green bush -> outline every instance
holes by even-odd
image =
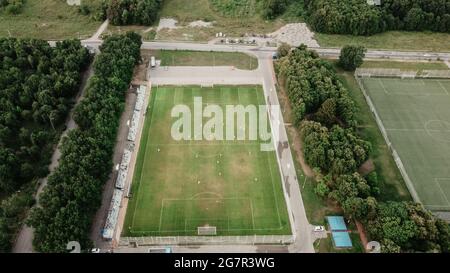
[[[341,51],[338,64],[341,67],[345,70],[349,71],[353,71],[357,68],[361,66],[363,64],[366,50],[363,46],[349,45],[345,45],[341,50]]]

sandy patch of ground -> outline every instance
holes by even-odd
[[[311,31],[309,29],[305,23],[292,23],[284,26],[272,33],[267,34],[247,33],[242,37],[236,38],[237,37],[221,38],[217,38],[210,41],[210,43],[227,43],[233,40],[231,43],[252,44],[256,44],[260,46],[271,46],[276,47],[282,43],[286,43],[294,47],[298,47],[299,45],[304,44],[310,47],[319,47],[318,42],[314,38],[314,33]]]
[[[287,24],[278,30],[268,35],[280,43],[284,42],[291,45],[296,47],[301,44],[305,44],[309,47],[319,47],[318,42],[314,38],[314,33],[311,31],[309,29],[305,23],[295,23],[291,24]]]
[[[189,27],[212,27],[213,23],[214,22],[207,22],[200,20],[196,20],[198,21],[194,21],[188,24]]]
[[[157,28],[157,31],[159,31],[163,29],[175,29],[179,28],[177,25],[178,21],[176,19],[170,18],[161,18],[159,22],[159,24]]]
[[[370,159],[368,160],[362,164],[358,170],[359,173],[364,176],[370,173],[375,170],[375,166],[372,160]]]

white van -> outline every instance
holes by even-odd
[[[151,56],[151,61],[150,62],[151,68],[155,68],[156,66],[156,60],[154,56]]]

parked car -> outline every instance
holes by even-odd
[[[100,248],[93,248],[92,250],[91,248],[91,253],[100,253]]]
[[[314,228],[314,232],[324,232],[325,231],[325,227],[323,226],[315,226]]]

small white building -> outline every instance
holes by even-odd
[[[81,4],[81,0],[67,0],[67,4],[71,6],[80,6]]]
[[[381,6],[381,0],[367,0],[367,4],[371,5],[371,6],[375,5],[376,6]]]

